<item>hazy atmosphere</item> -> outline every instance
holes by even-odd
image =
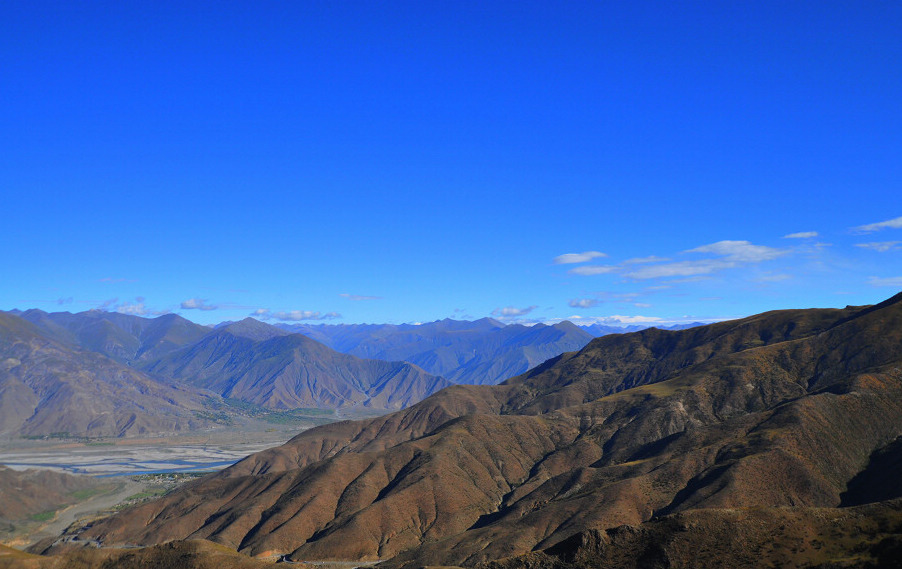
[[[0,308],[76,312],[94,308],[148,316],[175,312],[202,324],[255,316],[269,321],[422,322],[445,318],[654,324],[739,317],[768,309],[874,303],[902,288],[902,162],[899,157],[902,128],[902,7],[898,3],[782,2],[681,4],[484,2],[355,2],[243,3],[187,8],[182,4],[15,2],[0,6],[0,66],[4,70],[0,170],[5,217],[0,236],[6,256]]]

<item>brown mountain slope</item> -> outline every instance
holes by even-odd
[[[723,510],[717,509],[695,510],[658,519],[635,526],[622,526],[607,530],[590,530],[577,534],[546,550],[479,565],[479,569],[587,569],[592,568],[621,569],[710,568],[739,567],[750,568],[795,567],[896,569],[902,562],[902,500],[844,509],[826,508],[758,508]]]
[[[501,386],[449,388],[406,410],[371,421],[331,425],[303,433],[284,446],[250,457],[227,471],[184,488],[158,502],[128,511],[89,530],[87,535],[113,543],[154,543],[165,539],[204,538],[253,554],[290,553],[293,559],[388,559],[391,566],[476,563],[549,547],[579,532],[639,523],[659,515],[699,508],[799,506],[837,507],[849,481],[866,468],[872,454],[902,434],[902,299],[901,295],[873,308],[773,312],[738,321],[675,332],[652,330],[597,339],[579,353],[565,355]]]
[[[192,411],[203,409],[202,396],[191,390],[161,384],[144,374],[96,353],[70,348],[45,336],[32,324],[12,314],[0,312],[0,433],[12,433],[20,435],[40,435],[60,433],[82,436],[120,436],[154,432],[171,432],[207,426],[206,422],[195,417]]]
[[[256,569],[272,567],[272,563],[263,562],[246,557],[219,545],[199,540],[175,542],[139,549],[104,549],[86,548],[71,550],[59,555],[49,556],[31,555],[0,545],[0,569],[202,569]]]
[[[36,470],[16,471],[0,465],[0,537],[7,537],[13,533],[20,522],[28,521],[34,516],[47,512],[51,512],[78,501],[76,492],[96,488],[102,483],[98,479],[85,476],[76,476],[45,470]]]

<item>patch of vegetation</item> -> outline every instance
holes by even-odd
[[[87,446],[114,446],[115,442],[108,442],[104,437],[90,437],[72,434],[66,431],[56,432],[40,435],[22,435],[21,438],[27,440],[50,440],[52,439],[83,443]]]
[[[308,408],[300,408],[288,410],[274,410],[245,401],[232,398],[224,398],[217,400],[209,400],[204,403],[210,412],[194,412],[197,416],[210,420],[221,419],[227,416],[231,422],[230,416],[235,414],[264,421],[272,424],[285,425],[299,425],[310,424],[317,425],[324,424],[334,421],[335,410],[330,409]]]
[[[165,494],[167,490],[164,488],[151,488],[149,489],[130,496],[125,501],[134,501],[134,502],[147,500],[147,499],[161,496]]]
[[[204,411],[194,411],[194,415],[199,419],[210,421],[220,425],[230,426],[234,425],[234,421],[230,415],[223,411],[216,412]]]
[[[332,422],[332,420],[319,416],[311,416],[305,413],[306,410],[297,409],[299,410],[279,411],[271,411],[261,417],[265,422],[274,424],[285,425],[296,425],[313,423],[317,425]]]
[[[54,518],[56,514],[56,511],[47,511],[36,514],[34,514],[29,518],[33,521],[40,522],[45,522],[50,520]]]

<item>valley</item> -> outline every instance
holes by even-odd
[[[208,546],[259,561],[373,563],[391,569],[439,565],[501,569],[538,566],[554,568],[605,558],[614,566],[647,558],[678,560],[698,544],[711,550],[710,563],[733,557],[742,565],[751,548],[763,548],[782,523],[797,532],[772,546],[761,563],[786,561],[831,563],[854,550],[874,561],[884,558],[902,536],[897,509],[902,493],[892,473],[902,450],[902,354],[902,298],[902,293],[876,305],[829,309],[783,310],[682,330],[649,329],[597,338],[579,351],[564,353],[498,385],[454,385],[393,413],[361,418],[352,414],[376,411],[359,407],[340,408],[330,415],[307,409],[308,428],[268,423],[267,407],[228,400],[207,410],[266,428],[245,430],[222,424],[210,430],[160,438],[133,437],[78,441],[10,439],[2,457],[18,468],[39,464],[64,470],[109,474],[211,470],[215,472],[101,519],[70,529],[63,541],[47,539],[29,548],[51,564],[78,554],[77,544],[100,544],[102,552],[142,545],[141,556],[167,555],[159,545],[200,552],[197,563],[209,557]],[[747,546],[731,549],[706,540],[730,527],[745,527]],[[254,332],[272,336],[239,341],[245,346],[293,337],[252,324]],[[869,534],[861,526],[873,515],[886,521]],[[820,546],[832,531],[843,538],[830,549]],[[735,510],[758,512],[730,522]],[[843,522],[825,526],[824,515]],[[683,528],[710,528],[685,535]]]

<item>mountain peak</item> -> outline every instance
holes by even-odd
[[[234,336],[245,338],[254,341],[261,341],[290,334],[291,333],[274,326],[261,322],[251,317],[248,317],[240,321],[235,322],[221,328],[221,332],[228,333]]]

